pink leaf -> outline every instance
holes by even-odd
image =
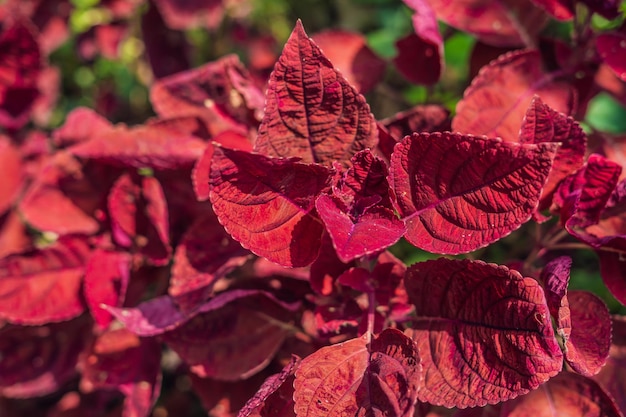
[[[308,38],[300,21],[298,21],[272,73],[268,85],[265,113],[260,126],[255,149],[264,155],[285,157],[296,156],[309,163],[315,162],[327,165],[337,161],[347,165],[351,157],[360,150],[373,147],[377,141],[377,130],[374,119],[364,97],[355,90],[332,65],[312,40]]]
[[[55,391],[74,376],[78,356],[85,342],[85,336],[89,330],[89,322],[82,319],[77,319],[69,322],[36,326],[18,326],[8,325],[0,328],[0,355],[2,359],[0,363],[0,395],[12,398],[28,398],[44,396]]]
[[[615,73],[622,81],[626,81],[626,35],[612,32],[599,35],[596,40],[596,46],[601,58]]]
[[[0,317],[12,323],[26,325],[37,325],[68,320],[81,314],[85,309],[81,294],[81,287],[84,274],[86,259],[90,249],[84,237],[61,237],[57,243],[47,248],[8,256],[0,261]]]
[[[202,1],[188,0],[154,0],[155,5],[157,6],[164,18],[168,26],[174,29],[184,30],[199,27],[216,28],[221,21],[224,11],[224,6],[220,0],[206,0]]]
[[[563,355],[553,333],[549,310],[541,286],[533,278],[524,278],[517,272],[502,266],[476,261],[441,259],[414,264],[406,271],[405,284],[410,300],[415,306],[417,317],[407,332],[416,341],[422,360],[425,382],[419,393],[419,400],[449,407],[456,406],[461,408],[494,404],[527,393],[557,374],[562,368]]]
[[[18,149],[13,145],[8,137],[4,136],[0,136],[0,174],[3,179],[0,183],[0,215],[4,214],[9,208],[15,204],[19,193],[22,189],[25,175],[24,168],[22,161],[22,156]]]
[[[342,30],[327,30],[316,34],[311,38],[323,52],[326,57],[331,61],[337,70],[339,70],[349,84],[353,86],[360,92],[364,94],[373,89],[382,79],[384,75],[386,65],[384,61],[373,52],[368,46],[365,37],[359,33]]]
[[[557,144],[521,145],[502,142],[498,140],[451,133],[436,134],[414,134],[397,145],[392,156],[390,172],[390,185],[396,196],[396,208],[407,226],[406,239],[417,247],[433,252],[453,254],[472,251],[495,241],[507,235],[529,219],[537,206],[541,190],[550,171]]]
[[[213,284],[237,267],[242,265],[250,256],[249,252],[241,247],[239,243],[233,241],[218,222],[215,216],[211,213],[195,221],[183,236],[176,250],[168,292],[182,309],[188,311],[206,299],[212,292]]]
[[[605,363],[608,356],[611,339],[611,321],[608,309],[602,300],[589,291],[569,291],[568,297],[570,305],[572,330],[570,337],[566,340],[564,352],[567,363],[577,372],[586,376],[591,376],[597,374]]]
[[[323,226],[315,213],[314,202],[316,197],[326,186],[330,172],[324,167],[312,164],[308,165],[289,159],[270,158],[260,155],[223,148],[216,148],[211,169],[210,181],[211,185],[210,198],[215,212],[220,222],[234,239],[256,254],[284,266],[294,267],[307,265],[314,261],[319,251]]]
[[[70,146],[77,143],[88,141],[92,137],[108,130],[112,130],[113,126],[108,120],[89,108],[79,107],[69,113],[64,124],[53,132],[52,139],[55,145],[59,147]]]
[[[414,409],[421,380],[421,370],[418,353],[414,342],[396,329],[386,329],[368,345],[367,334],[360,338],[322,348],[303,360],[297,370],[294,385],[295,414],[299,417],[318,417],[346,415],[387,415],[402,417],[413,416]]]
[[[87,305],[96,323],[103,328],[107,328],[112,320],[112,316],[99,305],[104,304],[117,307],[121,307],[124,301],[130,277],[131,257],[129,253],[108,251],[98,249],[92,252],[86,267],[84,283],[84,294]]]
[[[531,49],[504,54],[482,69],[465,91],[463,99],[457,104],[456,115],[452,123],[452,130],[479,135],[497,136],[507,141],[516,142],[524,115],[534,96],[538,95],[549,107],[561,113],[568,114],[575,108],[576,98],[575,90],[568,84],[556,80],[555,74],[543,72],[540,53]]]
[[[613,399],[594,381],[586,377],[569,372],[563,372],[533,392],[503,404],[500,416],[505,417],[552,417],[556,415],[565,415],[573,417],[586,417],[590,416],[607,417],[621,417],[622,415],[617,408]]]
[[[555,111],[543,103],[538,96],[534,97],[523,121],[519,137],[520,143],[538,143],[557,142],[561,143],[554,160],[553,166],[543,190],[541,207],[547,207],[559,183],[567,176],[582,166],[586,150],[587,137],[577,122],[563,114]]]

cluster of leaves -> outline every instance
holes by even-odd
[[[580,125],[594,97],[605,93],[626,104],[626,30],[616,1],[515,0],[489,1],[404,0],[413,13],[414,32],[398,41],[392,69],[417,85],[435,85],[445,72],[444,40],[438,20],[478,38],[471,64],[478,69],[453,114],[439,104],[421,104],[384,119],[374,117],[364,95],[380,83],[388,64],[367,47],[363,36],[349,31],[327,31],[309,38],[299,20],[277,58],[268,48],[247,67],[233,54],[190,70],[176,58],[179,30],[199,26],[215,28],[228,10],[222,2],[152,1],[104,0],[98,4],[109,20],[82,34],[80,54],[115,57],[136,16],[140,16],[153,76],[148,95],[156,116],[137,125],[114,124],[90,108],[75,108],[58,129],[44,130],[58,95],[60,72],[45,58],[65,41],[72,4],[64,0],[10,0],[0,8],[0,105],[2,185],[0,191],[0,406],[11,416],[146,416],[167,413],[192,414],[185,396],[195,392],[210,415],[322,417],[340,415],[441,416],[560,414],[617,417],[626,414],[626,318],[611,314],[601,298],[588,291],[569,289],[573,248],[597,253],[603,283],[621,305],[626,300],[626,139]],[[475,259],[503,240],[527,232],[527,222],[536,225],[535,241],[518,240],[523,256],[503,259],[504,266]],[[390,251],[402,239],[433,258],[407,266]],[[544,25],[573,20],[567,39],[548,38]],[[599,14],[607,19],[602,29],[591,24]]]

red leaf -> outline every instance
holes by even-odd
[[[536,36],[542,29],[547,20],[545,13],[528,1],[512,0],[502,0],[495,2],[488,0],[429,0],[429,3],[436,13],[438,18],[452,26],[476,36],[483,42],[497,46],[520,46],[525,44],[529,41],[528,37]],[[526,31],[523,35],[521,31]]]
[[[0,395],[8,397],[21,398],[31,398],[49,394],[57,390],[75,374],[75,366],[80,352],[85,341],[85,334],[89,331],[88,322],[81,319],[77,319],[70,322],[40,326],[16,326],[8,325],[0,328],[0,355],[2,359],[0,363]]]
[[[570,305],[572,330],[570,337],[566,340],[564,352],[567,363],[577,372],[586,376],[591,376],[597,374],[605,363],[608,357],[611,340],[611,321],[608,309],[602,300],[590,292],[584,291],[570,291],[568,297]]]
[[[626,35],[619,33],[612,32],[599,35],[596,39],[596,46],[601,58],[615,73],[622,81],[626,81]]]
[[[340,207],[332,197],[322,194],[316,199],[316,208],[330,235],[340,260],[345,263],[357,258],[375,253],[385,249],[398,241],[405,232],[405,227],[403,222],[399,220],[391,210],[384,208],[369,210],[354,220],[346,213]]]
[[[439,30],[436,16],[429,2],[422,0],[404,0],[405,4],[413,10],[413,27],[415,32],[406,37],[399,40],[396,44],[399,53],[394,59],[394,63],[401,74],[413,83],[429,85],[436,83],[439,79],[444,67],[444,51],[443,40]]]
[[[450,119],[450,112],[442,106],[433,104],[428,105],[418,105],[380,121],[387,129],[392,136],[397,139],[403,139],[406,135],[410,135],[415,132],[442,132],[451,130]]]
[[[541,7],[545,10],[552,16],[557,19],[563,21],[567,21],[571,20],[574,16],[574,6],[570,0],[532,0],[535,4]]]
[[[377,141],[377,130],[375,121],[365,100],[343,77],[323,54],[314,42],[308,38],[300,21],[298,21],[276,65],[268,83],[265,114],[260,126],[255,149],[264,155],[285,157],[296,156],[309,163],[316,162],[330,166],[335,161],[347,165],[351,157],[360,150],[374,147]]]
[[[206,145],[204,141],[187,134],[182,134],[176,129],[168,129],[164,126],[145,125],[131,128],[120,126],[93,136],[90,140],[74,145],[67,150],[73,154],[80,157],[99,161],[117,166],[139,168],[148,167],[158,169],[176,169],[190,167],[202,154]]]
[[[335,280],[343,273],[355,265],[354,261],[347,264],[342,262],[337,256],[337,252],[334,248],[332,240],[327,232],[322,238],[322,242],[319,255],[316,260],[312,263],[310,270],[310,282],[312,290],[321,295],[331,295],[335,290]]]
[[[610,348],[610,354],[607,363],[593,379],[601,385],[615,400],[623,415],[626,411],[626,396],[623,395],[626,390],[626,317],[622,316],[613,316],[612,325],[612,344]]]
[[[249,297],[238,298],[220,308],[198,314],[181,326],[163,334],[162,338],[190,367],[192,372],[203,378],[209,377],[220,380],[231,381],[249,378],[267,366],[292,330],[284,323],[290,320],[290,313],[261,293]]]
[[[74,144],[87,141],[94,136],[113,128],[112,124],[106,119],[91,109],[83,107],[78,107],[69,113],[64,124],[53,132],[52,140],[57,147],[63,147],[70,146]]]
[[[360,92],[364,94],[371,90],[382,80],[385,71],[386,63],[369,48],[365,37],[359,33],[342,30],[327,30],[316,34],[311,38],[323,52],[326,57],[331,61],[337,70],[339,70],[349,84],[353,86]]]
[[[121,307],[124,301],[130,277],[131,259],[131,255],[126,252],[115,252],[96,249],[92,253],[86,266],[84,282],[84,294],[87,305],[96,323],[103,328],[107,328],[112,320],[112,316],[99,305],[104,304],[116,307]]]
[[[498,140],[451,133],[433,134],[414,134],[397,145],[392,156],[390,174],[390,184],[397,198],[396,207],[407,226],[406,239],[417,247],[432,252],[453,254],[472,251],[495,241],[507,235],[529,219],[537,206],[541,190],[550,171],[557,144],[521,145],[502,142]]]
[[[621,253],[603,251],[601,250],[597,252],[600,260],[600,271],[602,279],[605,284],[615,298],[624,305],[626,305],[626,261]]]
[[[9,208],[15,204],[19,193],[22,189],[25,174],[22,162],[22,156],[18,149],[13,145],[8,137],[4,136],[0,136],[0,176],[4,179],[0,183],[0,215],[4,214]]]
[[[214,215],[210,213],[194,222],[183,236],[176,250],[169,287],[168,294],[175,298],[176,302],[182,310],[189,311],[205,300],[212,292],[213,286],[217,280],[223,277],[237,267],[242,265],[250,256],[249,252],[242,248],[240,244],[232,240],[219,223]]]
[[[415,306],[417,316],[408,332],[417,343],[425,375],[425,383],[419,393],[419,400],[449,407],[456,406],[461,408],[494,404],[527,393],[557,374],[561,370],[563,357],[553,333],[549,310],[541,286],[533,278],[524,278],[517,272],[502,266],[476,261],[441,259],[414,264],[406,271],[405,284],[410,300]]]
[[[320,349],[303,360],[297,370],[294,385],[295,414],[299,417],[314,417],[348,415],[391,415],[401,417],[412,417],[421,380],[421,370],[418,353],[414,342],[395,329],[386,329],[368,345],[368,333],[362,337]]]
[[[196,116],[204,120],[211,134],[215,135],[226,130],[233,130],[245,134],[250,127],[256,126],[263,106],[263,96],[260,90],[254,85],[245,68],[235,55],[228,55],[219,60],[194,69],[175,74],[158,80],[152,87],[150,93],[150,99],[157,114],[163,117]]]
[[[551,314],[556,321],[557,329],[557,334],[565,341],[569,340],[572,330],[570,307],[567,295],[567,289],[570,278],[570,272],[572,261],[570,257],[566,256],[562,256],[554,259],[545,266],[541,272],[541,280],[544,285],[544,289],[548,306]]]
[[[32,245],[31,237],[28,233],[25,225],[16,210],[11,210],[0,222],[0,258],[4,258],[8,255],[24,251]]]
[[[234,239],[256,254],[284,266],[294,267],[308,265],[314,261],[319,251],[323,226],[315,212],[314,203],[316,197],[327,185],[329,174],[328,169],[315,164],[308,165],[289,159],[268,158],[264,156],[223,148],[216,148],[210,174],[211,193],[210,197],[213,208],[220,222]]]
[[[160,367],[161,353],[161,346],[155,339],[141,338],[123,328],[106,332],[98,336],[84,353],[82,360],[82,378],[80,383],[81,391],[89,392],[99,388],[112,388],[121,391],[126,397],[123,408],[123,416],[132,417],[138,417],[147,416],[159,395],[160,391],[161,371]]]
[[[575,90],[570,85],[563,82],[555,81],[555,74],[543,72],[540,53],[532,50],[524,50],[505,54],[482,69],[465,91],[463,99],[458,103],[455,117],[452,122],[452,130],[461,132],[502,138],[506,141],[517,142],[518,135],[525,112],[529,106],[534,95],[539,95],[544,102],[557,112],[568,114],[575,108],[576,99]]]
[[[553,110],[542,102],[540,97],[534,97],[523,121],[519,136],[520,143],[531,143],[536,144],[550,142],[558,142],[562,145],[557,150],[552,169],[542,193],[542,202],[539,208],[547,208],[558,185],[564,178],[582,166],[586,150],[587,137],[576,121],[569,117]]]
[[[216,28],[221,21],[224,11],[224,6],[220,0],[206,0],[202,1],[192,0],[153,0],[156,5],[159,9],[168,26],[174,29],[184,30],[199,27],[206,27],[210,29]]]
[[[87,257],[90,249],[83,237],[61,237],[56,244],[45,249],[35,250],[21,254],[14,254],[0,260],[0,318],[16,324],[37,325],[68,320],[81,314],[85,308],[81,295],[81,287]]]
[[[533,392],[503,404],[500,416],[505,417],[553,417],[557,415],[565,415],[573,417],[587,417],[591,416],[606,417],[621,417],[622,415],[617,408],[613,399],[609,397],[599,385],[591,379],[569,372],[563,372]]]

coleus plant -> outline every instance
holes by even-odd
[[[147,416],[159,397],[165,370],[185,374],[211,415],[319,417],[341,415],[421,416],[426,414],[571,415],[624,416],[624,317],[611,315],[602,300],[590,292],[568,289],[573,259],[560,251],[575,240],[598,253],[603,281],[618,301],[626,305],[626,181],[622,173],[622,142],[594,154],[585,132],[574,118],[610,76],[624,79],[619,30],[596,33],[584,26],[572,46],[548,46],[560,54],[547,66],[536,41],[543,21],[575,17],[574,5],[569,2],[450,2],[406,0],[414,15],[415,34],[398,43],[397,69],[413,83],[435,83],[443,72],[443,45],[436,18],[471,33],[490,46],[527,48],[507,52],[486,64],[466,90],[453,119],[440,105],[420,106],[378,121],[361,93],[376,82],[357,71],[338,70],[298,21],[268,80],[265,95],[236,55],[158,79],[149,93],[157,117],[137,126],[115,125],[88,108],[75,109],[51,136],[20,130],[32,115],[42,63],[38,32],[23,13],[14,11],[0,39],[4,56],[2,166],[7,179],[0,191],[3,219],[0,245],[0,397],[11,411],[25,405],[9,400],[59,395],[49,415],[77,414]],[[536,241],[524,257],[502,265],[475,260],[475,251],[493,244],[530,222],[537,223]],[[407,266],[388,250],[402,238],[418,249],[441,257]],[[153,8],[174,30],[191,17],[177,14],[177,2],[162,0]],[[586,7],[609,18],[618,16],[615,3],[585,1]],[[357,35],[329,32],[320,37],[320,43],[349,39],[355,50],[362,41]],[[379,68],[385,64],[370,51],[364,65]],[[28,91],[16,109],[10,96],[21,90]],[[208,26],[218,6],[206,8]],[[412,65],[423,54],[428,65]]]

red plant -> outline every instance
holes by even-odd
[[[501,416],[556,415],[624,416],[624,318],[610,315],[602,299],[588,291],[568,289],[573,259],[563,249],[585,247],[598,253],[603,281],[619,303],[626,304],[626,181],[621,160],[610,153],[623,151],[623,139],[604,137],[600,154],[576,119],[604,86],[603,76],[624,80],[623,29],[600,31],[581,25],[570,46],[542,42],[539,33],[551,16],[564,21],[576,16],[572,1],[405,1],[414,12],[415,34],[398,42],[397,70],[413,82],[433,85],[443,73],[443,42],[436,19],[473,34],[485,44],[511,49],[481,68],[451,117],[440,105],[420,106],[378,121],[360,91],[370,90],[380,79],[385,62],[372,53],[359,35],[334,30],[317,36],[331,57],[327,57],[298,20],[262,92],[257,80],[234,55],[158,79],[151,87],[150,98],[157,116],[138,126],[115,125],[91,110],[77,107],[51,135],[24,129],[47,90],[38,84],[46,64],[34,12],[9,1],[4,7],[4,28],[0,39],[0,122],[6,133],[0,139],[3,180],[0,193],[0,404],[11,417],[46,408],[45,415],[149,415],[167,381],[162,374],[183,375],[211,415],[320,417],[325,416],[406,416],[496,413]],[[225,11],[220,2],[169,1],[155,1],[150,12],[174,30],[190,25],[214,27]],[[503,238],[521,234],[526,223],[536,223],[535,240],[504,266],[475,259]],[[449,255],[407,266],[389,251],[402,238],[425,253]],[[619,14],[614,2],[584,1],[588,10],[613,19]],[[170,387],[163,390],[159,406],[181,415],[183,408]],[[118,18],[134,13],[136,1],[102,2]],[[348,42],[346,56],[332,44]],[[332,64],[336,55],[348,79]],[[33,405],[19,400],[46,397]]]

